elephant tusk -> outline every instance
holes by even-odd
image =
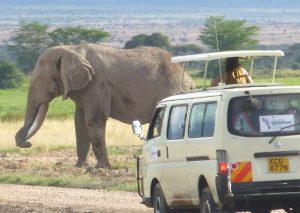
[[[39,108],[38,113],[32,125],[28,131],[27,136],[26,135],[25,140],[27,140],[33,136],[40,128],[42,126],[43,122],[44,121],[47,114],[48,108],[48,104],[41,104]]]

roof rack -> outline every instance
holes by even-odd
[[[212,60],[217,60],[228,58],[236,57],[241,58],[246,58],[244,59],[250,58],[251,60],[251,66],[249,74],[252,76],[253,67],[254,63],[254,58],[259,57],[274,57],[273,68],[272,83],[274,83],[275,79],[276,70],[277,62],[277,57],[284,56],[284,53],[280,50],[239,50],[237,51],[228,51],[218,52],[199,54],[180,56],[172,57],[171,62],[174,63],[184,62],[197,61],[205,61],[204,81],[203,88],[204,89],[205,88],[205,84],[207,73],[208,62]],[[221,83],[222,83],[223,86],[223,80]]]
[[[179,94],[183,94],[190,93],[199,92],[207,91],[220,90],[232,89],[239,88],[256,87],[262,87],[279,86],[283,86],[283,84],[281,83],[249,83],[245,84],[232,84],[217,86],[207,87],[198,89],[194,89],[190,91],[186,91]]]

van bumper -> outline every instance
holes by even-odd
[[[269,204],[273,206],[284,207],[291,207],[300,204],[296,204],[300,201],[300,179],[295,180],[275,181],[252,182],[250,183],[232,183],[232,193],[226,195],[224,199],[225,203],[233,203],[237,206],[241,204],[245,205],[250,206],[259,202],[261,202],[265,205]]]
[[[300,179],[296,180],[274,181],[251,182],[249,183],[232,183],[231,189],[234,198],[257,197],[280,196],[291,195],[295,195],[299,194],[300,196]]]
[[[278,199],[282,198],[286,199],[291,198],[296,199],[294,198],[299,198],[300,200],[300,192],[285,192],[283,193],[271,193],[265,194],[261,193],[245,194],[236,194],[232,196],[232,195],[227,196],[228,201],[229,200],[240,201],[245,200],[249,200],[274,199],[278,198]]]

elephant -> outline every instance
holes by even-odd
[[[49,104],[55,97],[60,96],[64,99],[70,98],[75,104],[75,121],[77,160],[76,167],[88,166],[88,158],[91,145],[97,161],[96,168],[110,168],[106,147],[105,134],[106,122],[109,117],[128,124],[137,119],[143,124],[149,122],[157,102],[168,96],[189,90],[194,87],[191,77],[185,73],[180,65],[171,62],[171,55],[168,51],[154,47],[141,47],[130,49],[115,48],[97,44],[81,44],[77,45],[54,46],[47,49],[39,56],[32,73],[28,94],[24,124],[15,135],[16,146],[26,148],[32,145],[28,140],[39,130],[45,119]]]

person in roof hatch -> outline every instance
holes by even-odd
[[[222,73],[222,81],[226,84],[240,84],[253,83],[253,81],[251,77],[248,73],[239,63],[239,61],[237,57],[233,57],[231,58],[227,58],[226,60],[225,69]],[[217,86],[221,84],[221,79],[220,75],[218,75],[213,80],[212,79],[211,86]]]

